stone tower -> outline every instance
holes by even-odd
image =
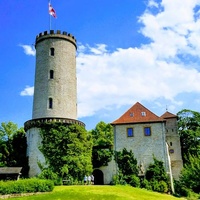
[[[36,50],[36,68],[35,72],[34,95],[33,105],[32,120],[25,122],[25,129],[27,137],[27,155],[29,158],[29,177],[34,176],[40,173],[40,169],[37,163],[45,164],[45,158],[39,150],[38,147],[41,143],[40,130],[41,125],[46,122],[61,122],[65,124],[77,124],[85,126],[83,123],[77,120],[77,94],[76,71],[76,41],[74,37],[66,32],[56,31],[50,30],[50,32],[46,31],[36,36],[35,46]]]
[[[177,116],[167,111],[161,116],[161,117],[166,120],[166,128],[165,126],[166,132],[166,141],[168,145],[170,159],[171,161],[171,166],[173,178],[177,180],[179,179],[180,173],[183,167],[183,163],[181,153],[180,136],[179,137],[177,126],[178,128],[177,121]]]

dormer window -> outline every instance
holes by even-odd
[[[146,112],[141,112],[141,116],[146,116]]]

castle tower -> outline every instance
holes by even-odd
[[[76,41],[73,35],[64,32],[51,30],[50,32],[45,31],[36,36],[35,46],[36,50],[36,68],[35,72],[34,95],[32,116],[32,120],[25,122],[25,129],[27,137],[27,154],[29,158],[29,177],[34,176],[40,173],[40,170],[38,166],[38,162],[45,163],[45,158],[39,150],[38,147],[41,143],[40,130],[41,125],[46,122],[61,122],[65,124],[74,124],[74,123],[85,126],[83,123],[77,120],[77,94],[76,71]]]
[[[183,163],[181,153],[180,137],[178,133],[177,124],[177,116],[167,111],[161,116],[161,117],[166,120],[166,141],[168,145],[170,159],[171,161],[171,166],[173,178],[177,180],[179,179],[180,173],[183,167]]]
[[[34,96],[33,111],[33,119],[42,118],[53,117],[77,119],[77,102],[76,75],[76,41],[74,37],[70,35],[66,35],[65,32],[62,35],[58,30],[56,34],[52,30],[49,35],[45,32],[36,37],[36,41],[35,45],[36,49],[36,63]]]

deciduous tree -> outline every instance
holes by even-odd
[[[178,128],[180,136],[181,145],[182,149],[182,155],[184,163],[188,163],[187,162],[189,155],[196,156],[200,155],[200,113],[195,111],[185,109],[177,113],[178,117]]]
[[[93,140],[92,162],[94,168],[95,168],[108,165],[108,163],[112,160],[113,152],[113,129],[111,125],[101,121],[96,126],[91,132]]]

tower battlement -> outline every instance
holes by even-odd
[[[76,40],[74,36],[72,34],[68,33],[65,31],[63,31],[63,32],[59,30],[55,31],[53,30],[49,30],[51,31],[45,31],[40,33],[36,36],[35,45],[36,45],[40,42],[48,38],[57,39],[59,38],[62,39],[66,40],[72,43],[77,48],[76,44]]]

